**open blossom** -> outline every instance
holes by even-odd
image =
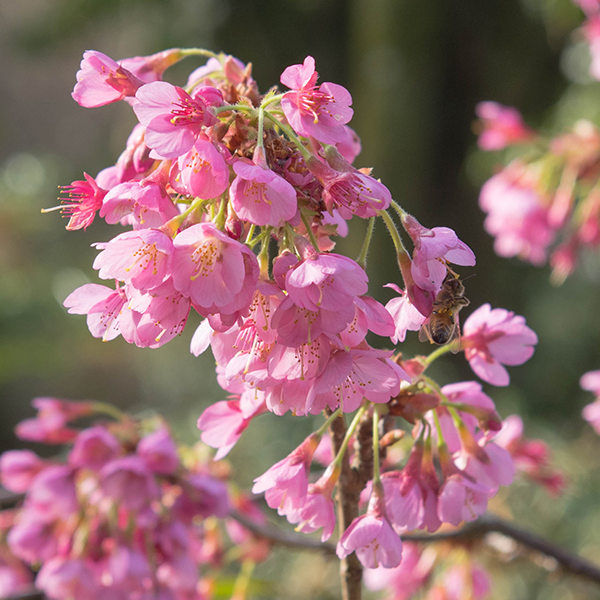
[[[96,471],[100,469],[109,461],[115,458],[119,452],[120,446],[117,440],[106,428],[100,426],[96,426],[84,430],[78,434],[71,451],[69,455],[69,464],[74,467],[91,469]]]
[[[154,473],[166,475],[171,475],[176,471],[180,463],[178,452],[174,441],[167,429],[163,427],[158,429],[154,432],[144,437],[137,446],[137,453],[142,459],[148,468]]]
[[[260,226],[268,225],[277,227],[294,217],[297,211],[296,191],[291,184],[268,168],[263,152],[256,150],[253,162],[242,159],[235,162],[233,166],[236,177],[231,185],[230,192],[231,202],[234,210],[241,219]]]
[[[294,130],[302,136],[311,136],[326,144],[332,144],[345,139],[346,135],[342,127],[350,121],[354,111],[350,108],[352,99],[348,91],[343,87],[334,83],[326,82],[317,87],[316,82],[319,74],[315,71],[315,62],[313,57],[307,56],[302,65],[293,65],[285,69],[280,79],[281,83],[293,90],[283,95],[281,106],[287,119]]]
[[[135,456],[127,456],[122,458],[118,458],[107,463],[100,472],[100,486],[104,495],[113,500],[120,502],[123,507],[135,511],[145,508],[157,496],[158,490],[154,478],[142,458]]]
[[[128,70],[107,56],[97,51],[86,51],[81,62],[81,67],[77,74],[77,83],[73,91],[72,96],[80,106],[89,108],[102,106],[134,95],[144,82]]]
[[[248,247],[230,238],[219,230],[211,223],[201,223],[190,227],[175,237],[173,263],[173,283],[176,289],[190,298],[199,312],[204,315],[217,313],[230,314],[248,307],[253,297],[259,272],[256,256]]]
[[[426,320],[426,318],[410,301],[406,292],[402,291],[396,284],[390,283],[384,286],[392,289],[397,292],[400,296],[389,301],[385,307],[392,317],[394,322],[395,328],[394,333],[390,338],[395,345],[405,340],[407,331],[418,331]]]
[[[69,222],[66,227],[67,230],[77,230],[82,228],[86,229],[93,221],[97,212],[102,206],[103,200],[108,191],[99,187],[94,178],[84,172],[85,181],[81,180],[72,182],[71,185],[62,187],[60,192],[64,195],[61,199],[62,204],[61,211],[64,215],[70,217]]]
[[[549,221],[548,210],[539,194],[532,186],[520,181],[513,175],[505,170],[493,176],[482,187],[479,200],[480,207],[487,215],[484,224],[486,231],[495,237],[494,248],[497,254],[504,257],[517,256],[536,265],[542,265],[546,260],[548,246],[554,241],[555,231]]]
[[[584,390],[592,392],[596,397],[596,401],[584,407],[582,414],[583,418],[589,422],[600,435],[600,370],[585,373],[580,380],[580,385]]]
[[[219,91],[214,88],[196,90],[193,97],[181,88],[166,82],[157,81],[141,86],[136,95],[137,103],[132,107],[141,124],[146,127],[145,141],[148,146],[153,149],[163,158],[176,158],[191,149],[202,128],[211,125],[214,119],[209,107],[223,102]]]
[[[48,464],[32,451],[26,450],[11,450],[3,453],[0,457],[0,482],[6,489],[15,493],[22,493],[27,491],[36,475],[46,467]]]
[[[447,274],[446,262],[463,266],[475,266],[475,256],[471,249],[457,237],[452,229],[444,227],[424,228],[412,215],[407,215],[402,221],[414,244],[413,258],[411,271],[415,284],[423,290],[435,292],[439,289]]]
[[[525,325],[525,318],[504,309],[492,309],[489,304],[484,304],[467,318],[463,327],[462,347],[465,351],[465,356],[474,372],[483,380],[497,386],[507,386],[510,380],[508,373],[503,365],[514,366],[523,364],[532,356],[538,340],[535,332]]]
[[[385,512],[383,493],[375,488],[372,493],[369,502],[367,513],[354,519],[345,531],[339,541],[336,550],[337,556],[342,560],[354,551],[364,567],[374,569],[381,565],[386,568],[393,568],[398,566],[402,559],[402,543],[399,537],[390,524]]]
[[[479,147],[483,150],[500,150],[512,144],[530,141],[533,137],[533,133],[524,123],[521,114],[517,109],[494,102],[488,101],[479,103],[476,107],[477,116],[482,120],[483,130],[479,135],[478,142]]]

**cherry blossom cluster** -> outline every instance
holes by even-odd
[[[254,418],[264,414],[325,415],[325,423],[290,454],[254,480],[253,492],[305,534],[322,529],[321,540],[329,540],[336,526],[334,492],[353,452],[352,464],[370,462],[367,470],[352,467],[365,511],[339,531],[337,554],[342,560],[354,551],[365,567],[397,568],[402,558],[401,534],[416,529],[435,531],[444,523],[456,525],[479,517],[500,487],[512,481],[518,456],[529,455],[519,432],[505,433],[492,400],[475,380],[441,386],[425,373],[434,360],[450,351],[461,351],[478,377],[495,386],[509,385],[507,366],[521,365],[531,357],[538,339],[520,315],[485,304],[468,316],[461,339],[458,311],[469,304],[455,267],[472,267],[476,256],[449,227],[425,227],[393,200],[390,191],[366,169],[351,166],[360,151],[360,140],[349,127],[352,99],[347,89],[331,82],[319,83],[313,57],[286,68],[279,79],[287,91],[260,93],[249,66],[232,57],[195,49],[173,49],[151,56],[116,61],[96,51],[85,52],[72,97],[83,107],[96,107],[120,100],[129,104],[139,120],[116,164],[63,188],[62,208],[70,230],[87,229],[97,216],[121,229],[111,240],[94,244],[99,251],[93,266],[102,280],[115,280],[114,288],[92,283],[75,290],[64,302],[70,313],[85,314],[91,334],[106,341],[119,336],[138,346],[156,348],[182,334],[192,308],[203,318],[190,343],[194,356],[212,348],[219,383],[230,397],[207,408],[197,421],[204,443],[217,449],[217,460],[227,455]],[[382,218],[393,241],[403,285],[389,284],[397,295],[384,306],[369,295],[366,262],[376,218]],[[412,330],[440,346],[427,357],[408,358],[397,352],[372,347],[366,338],[369,331],[397,346]],[[351,218],[368,219],[367,235],[357,260],[333,252],[337,235],[345,235]],[[162,80],[167,67],[188,55],[210,56],[206,64],[192,71],[184,88]],[[532,477],[543,480],[543,459],[534,455],[528,464]],[[513,123],[504,134],[513,141],[533,134]],[[309,477],[314,457],[320,455],[326,468],[317,479]],[[54,435],[62,442],[74,436],[64,418]],[[324,449],[327,429],[341,426],[343,432]],[[127,462],[144,462],[137,449]],[[98,469],[100,490],[107,464]],[[406,251],[402,237],[409,239],[413,251]],[[355,412],[348,426],[344,417]]]
[[[158,418],[141,421],[119,414],[114,408],[97,402],[68,402],[54,398],[39,398],[33,401],[38,411],[36,418],[20,423],[17,433],[22,439],[53,444],[70,443],[66,460],[43,459],[30,450],[6,451],[0,458],[0,481],[7,490],[25,496],[20,508],[2,513],[1,527],[11,554],[2,559],[2,597],[21,591],[32,582],[28,564],[36,569],[35,586],[53,600],[119,599],[128,600],[199,600],[207,597],[212,583],[200,574],[200,567],[219,567],[224,547],[213,520],[228,516],[232,504],[240,504],[230,496],[225,480],[226,471],[208,460],[198,448],[179,451],[165,423]],[[78,417],[97,418],[93,425],[80,430],[72,425]],[[244,532],[237,532],[236,543],[244,544]],[[119,420],[102,419],[104,413],[117,416]]]
[[[516,109],[491,102],[482,102],[477,107],[480,133],[479,146],[484,150],[499,150],[509,146],[522,144],[526,151],[490,178],[482,187],[479,201],[481,209],[487,214],[484,225],[487,232],[495,237],[494,247],[497,254],[506,257],[516,256],[537,266],[543,265],[549,257],[553,282],[562,283],[575,269],[581,253],[585,251],[597,252],[600,246],[600,130],[589,121],[578,121],[569,132],[547,139],[527,127]]]

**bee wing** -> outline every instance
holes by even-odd
[[[434,343],[431,336],[430,329],[430,320],[428,317],[427,319],[420,328],[418,337],[420,342],[424,342],[428,341],[432,344]]]
[[[461,335],[458,314],[455,314],[455,328],[451,338],[447,343],[451,346],[450,350],[453,354],[457,354],[461,348]]]

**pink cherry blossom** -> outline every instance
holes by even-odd
[[[58,547],[58,540],[56,535],[57,521],[48,515],[41,515],[38,511],[25,509],[19,514],[16,524],[8,531],[7,541],[9,548],[14,555],[30,563],[47,561],[56,555]]]
[[[285,69],[280,79],[281,83],[293,90],[283,95],[281,106],[287,119],[294,130],[302,136],[311,136],[324,143],[331,144],[343,140],[346,135],[342,127],[352,119],[353,111],[350,107],[352,99],[348,91],[342,86],[327,82],[320,85],[315,85],[319,74],[315,70],[315,62],[313,57],[307,56],[302,65],[293,65]]]
[[[582,389],[592,392],[595,396],[600,397],[600,370],[586,372],[580,379],[580,385]]]
[[[407,215],[402,221],[414,244],[413,258],[411,271],[415,284],[423,290],[435,292],[439,289],[447,274],[446,262],[463,266],[475,266],[475,256],[471,249],[458,238],[452,229],[444,227],[436,227],[432,229],[424,228],[412,215]]]
[[[398,566],[402,559],[402,543],[399,536],[393,529],[385,513],[384,499],[379,496],[382,492],[373,491],[366,514],[355,518],[343,534],[338,543],[336,551],[338,558],[343,559],[354,551],[363,566],[372,569],[381,566],[385,568],[393,568]]]
[[[454,564],[444,572],[439,589],[443,589],[442,595],[439,597],[445,600],[462,600],[467,597],[471,600],[483,600],[487,598],[492,588],[489,575],[481,566],[476,563],[467,563],[465,564]]]
[[[583,418],[589,422],[600,435],[600,370],[586,372],[580,379],[580,385],[584,390],[592,392],[596,397],[596,401],[584,407],[582,414]]]
[[[96,582],[93,572],[83,559],[67,559],[57,556],[44,563],[36,579],[36,587],[41,590],[50,598],[54,600],[69,600],[73,598],[80,600],[95,600],[99,586]]]
[[[10,450],[3,453],[0,457],[0,481],[3,487],[12,492],[17,493],[23,493],[27,491],[36,475],[46,467],[48,464],[32,451],[26,450]]]
[[[278,227],[294,217],[297,211],[296,191],[291,184],[268,168],[263,154],[255,152],[254,162],[241,159],[235,162],[233,167],[236,177],[231,184],[230,193],[231,202],[234,210],[240,218],[253,224],[263,226],[267,225]]]
[[[476,107],[476,114],[482,120],[483,130],[480,134],[478,140],[479,147],[483,150],[500,150],[509,145],[530,141],[533,137],[533,133],[524,123],[521,114],[517,109],[494,102],[488,101],[479,103]]]
[[[84,107],[97,107],[121,100],[129,96],[134,96],[137,91],[144,83],[129,71],[107,56],[97,51],[86,51],[81,62],[81,67],[77,74],[77,83],[74,88],[72,96],[78,104]]]
[[[141,124],[146,127],[145,141],[148,146],[153,149],[163,158],[177,158],[192,148],[202,128],[211,125],[214,119],[210,111],[209,104],[219,104],[219,92],[213,88],[205,93],[201,90],[197,91],[193,98],[181,88],[162,81],[158,81],[141,86],[136,95],[137,103],[132,107]]]
[[[387,209],[391,202],[391,193],[381,182],[353,167],[339,155],[330,160],[334,165],[330,166],[318,159],[314,158],[308,160],[307,165],[311,172],[323,187],[323,199],[329,214],[336,208],[343,219],[350,219],[355,215],[361,218],[369,218],[377,215],[379,211]],[[328,146],[328,152],[331,156],[335,150]]]
[[[271,467],[262,475],[254,480],[252,492],[257,494],[265,491],[265,499],[270,508],[277,508],[280,515],[286,515],[295,511],[303,506],[308,492],[308,474],[313,455],[318,445],[319,438],[313,433],[289,455]]]
[[[397,344],[405,340],[407,331],[419,331],[426,318],[410,301],[405,291],[400,289],[396,284],[390,283],[384,286],[392,289],[397,292],[400,296],[389,301],[385,307],[394,320],[395,328],[394,334],[390,336],[392,343]]]
[[[484,304],[467,318],[463,327],[462,347],[465,351],[465,357],[476,374],[485,381],[497,386],[507,386],[510,380],[508,373],[503,365],[514,366],[523,364],[533,355],[534,347],[538,342],[537,336],[525,323],[525,318],[504,309],[492,309],[489,304]]]
[[[438,508],[438,515],[441,521],[457,526],[464,521],[469,522],[475,520],[484,513],[487,507],[489,495],[488,490],[483,486],[471,481],[459,473],[457,473],[447,478],[441,488],[439,493]]]
[[[77,468],[85,468],[97,471],[103,467],[107,462],[117,457],[120,447],[120,445],[116,438],[104,427],[100,426],[96,426],[84,430],[80,432],[75,440],[73,447],[69,455],[69,464]]]
[[[555,233],[549,222],[548,211],[544,201],[532,186],[518,180],[516,176],[506,171],[502,171],[488,180],[482,187],[479,202],[481,209],[488,214],[484,223],[485,230],[495,237],[494,249],[498,255],[505,257],[517,256],[536,265],[542,265],[546,260],[548,247],[554,239]]]
[[[119,64],[128,70],[145,83],[149,83],[162,79],[162,75],[165,70],[182,59],[186,55],[178,48],[173,48],[146,56],[137,56],[120,60]]]
[[[582,413],[583,418],[590,423],[598,434],[600,434],[600,400],[596,400],[596,401],[589,404],[583,408]]]
[[[173,506],[173,513],[176,517],[181,519],[186,523],[190,524],[196,515],[206,518],[210,516],[221,518],[226,517],[230,511],[230,504],[226,483],[203,473],[195,473],[187,476],[179,481],[183,492],[178,498]]]
[[[107,191],[99,187],[94,178],[84,172],[85,181],[80,180],[72,182],[69,186],[64,186],[60,189],[63,196],[61,199],[62,204],[61,211],[64,215],[70,217],[69,222],[66,227],[67,230],[77,230],[82,228],[86,229],[93,221],[97,212],[101,207]]]
[[[369,296],[357,296],[354,300],[355,314],[353,319],[340,334],[341,339],[343,344],[350,348],[358,346],[365,338],[369,330],[376,334],[383,337],[390,337],[393,333],[395,329],[393,318],[386,308]]]
[[[111,190],[114,185],[135,179],[140,175],[147,172],[153,166],[155,161],[149,156],[150,150],[145,142],[145,127],[138,123],[134,127],[126,142],[126,147],[119,157],[115,166],[108,168],[114,170],[115,178],[114,184],[105,187]]]
[[[256,257],[248,247],[230,238],[220,231],[211,223],[202,223],[190,227],[175,237],[173,263],[173,284],[178,291],[189,296],[199,312],[204,315],[218,312],[225,313],[232,313],[248,306],[252,299],[258,278],[259,270]]]
[[[78,510],[78,504],[75,483],[75,470],[65,465],[52,465],[40,472],[33,481],[28,491],[26,502],[27,506],[46,518],[58,518],[65,519]]]
[[[138,456],[140,456],[148,468],[154,473],[166,475],[171,475],[177,470],[180,464],[177,448],[173,439],[167,429],[163,427],[158,429],[154,432],[142,438],[137,447],[136,451]]]
[[[158,491],[154,478],[143,460],[139,457],[132,455],[110,461],[100,470],[100,484],[103,494],[108,498],[121,503],[121,505],[129,510],[137,511],[147,507],[157,495]]]
[[[178,192],[185,195],[207,199],[219,197],[229,187],[229,168],[226,162],[227,150],[218,148],[205,135],[200,135],[189,150],[178,158],[171,171],[170,178],[171,186]]]
[[[164,282],[171,274],[171,264],[173,252],[173,242],[171,237],[158,229],[144,229],[122,233],[106,243],[96,244],[96,247],[102,250],[94,261],[93,268],[98,269],[100,278],[105,279],[117,279],[131,285],[141,291],[152,290]]]

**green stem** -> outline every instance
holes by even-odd
[[[375,217],[370,217],[368,227],[365,239],[359,256],[356,262],[366,271],[366,265],[369,248],[372,238],[373,234],[375,221]]]
[[[348,446],[350,440],[363,415],[368,408],[370,403],[367,403],[358,410],[346,432],[344,439],[336,456],[333,461],[334,466],[341,466],[341,464]]]
[[[256,564],[255,561],[247,559],[242,562],[241,569],[234,584],[231,596],[232,600],[243,600],[247,597],[248,589],[252,579],[252,575]]]
[[[257,110],[252,107],[245,104],[236,104],[232,105],[226,105],[219,107],[212,108],[212,112],[216,115],[222,112],[228,112],[234,110],[242,111],[243,112],[253,113]]]
[[[452,344],[445,344],[437,348],[427,356],[423,362],[424,366],[427,367],[431,365],[436,359],[450,351],[453,347]]]
[[[307,217],[304,211],[300,210],[302,221],[306,229],[311,243],[317,252],[320,252],[317,241],[313,233]]]
[[[263,140],[264,136],[264,119],[265,111],[263,106],[259,107],[258,120],[257,140],[256,147],[262,149],[264,148],[264,144]]]
[[[392,238],[398,257],[405,256],[410,258],[406,249],[403,244],[395,224],[393,220],[386,210],[381,210],[378,214],[383,219]]]
[[[215,225],[221,232],[224,228],[226,217],[226,212],[228,201],[226,197],[222,197],[221,202],[219,207],[219,211],[215,219]]]
[[[265,112],[266,117],[279,127],[283,131],[297,147],[302,154],[306,162],[314,156],[306,149],[302,143],[299,138],[291,128],[280,121],[268,112]]]
[[[246,239],[244,243],[247,245],[251,245],[250,243],[254,234],[256,228],[256,224],[251,224],[249,228],[248,233]]]
[[[93,402],[93,408],[94,412],[98,413],[105,414],[114,418],[115,420],[120,421],[126,419],[127,415],[123,412],[114,406],[110,404],[102,402]]]
[[[190,56],[195,55],[206,56],[212,58],[219,58],[219,55],[209,50],[198,48],[189,48],[185,49],[181,49],[180,52],[182,56]]]
[[[340,415],[341,411],[341,407],[340,407],[328,417],[323,425],[315,432],[317,436],[322,436],[325,432],[331,423],[332,422]]]
[[[440,386],[434,380],[427,376],[422,376],[422,378],[436,393],[439,397],[441,402],[449,402],[448,399],[442,391]]]
[[[391,203],[392,208],[394,209],[402,221],[404,220],[404,219],[408,214],[396,201],[392,200]]]
[[[285,95],[283,94],[277,94],[270,97],[266,98],[265,98],[261,104],[261,108],[265,108],[270,104],[277,101],[281,100],[281,98]]]
[[[271,228],[267,228],[263,233],[265,234],[262,241],[261,249],[258,256],[258,260],[260,269],[260,273],[263,278],[268,279],[269,277],[268,269],[269,263],[269,253],[268,253],[270,238],[270,234]]]

